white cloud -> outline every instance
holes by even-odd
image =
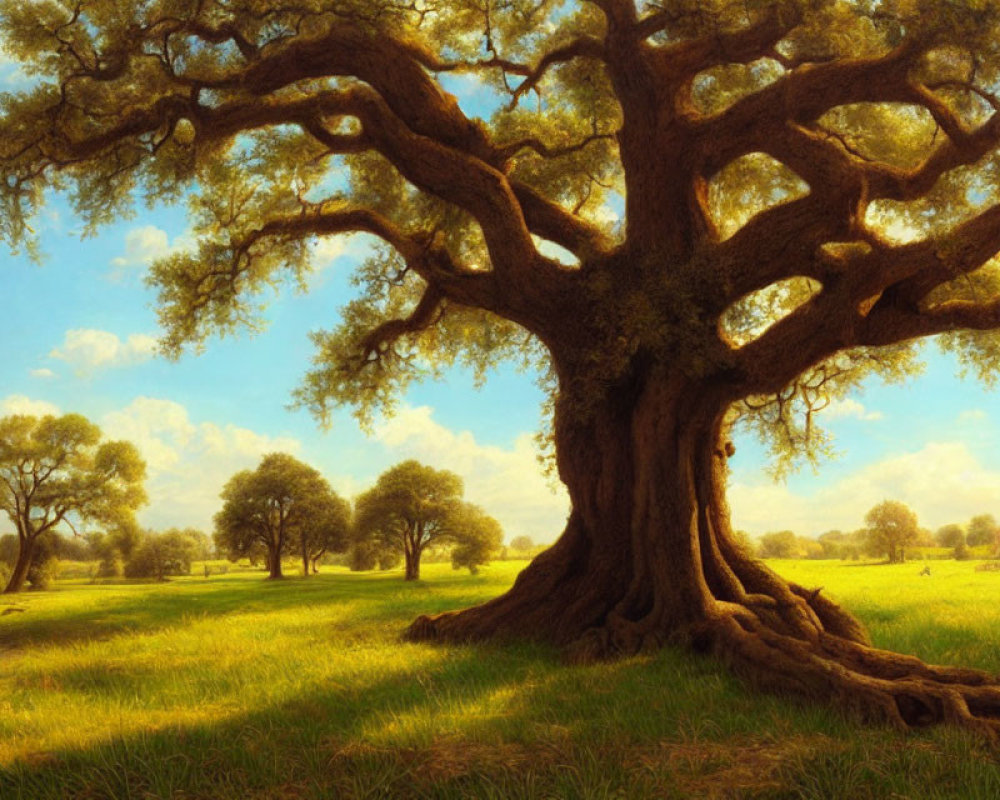
[[[46,368],[30,369],[30,375],[36,378],[47,379],[56,378],[56,373],[50,369]]]
[[[539,542],[551,542],[563,531],[569,510],[569,499],[561,486],[555,493],[539,467],[531,435],[523,434],[516,439],[512,449],[479,444],[469,431],[455,432],[432,420],[432,408],[424,406],[416,408],[403,408],[393,417],[376,426],[375,438],[399,455],[399,459],[411,458],[456,472],[465,480],[465,498],[479,505],[502,523],[507,540],[518,535],[527,535]]]
[[[221,426],[211,422],[194,422],[183,405],[170,400],[142,396],[134,399],[126,408],[105,415],[101,421],[102,430],[110,439],[125,439],[135,444],[146,461],[148,474],[146,486],[151,503],[140,514],[144,522],[156,528],[178,525],[193,525],[211,532],[213,515],[221,505],[219,494],[224,484],[236,471],[255,467],[263,454],[278,451],[296,453],[301,449],[300,441],[290,437],[272,437],[230,424]]]
[[[124,253],[112,259],[110,264],[114,268],[110,276],[115,280],[120,280],[129,272],[133,270],[141,272],[158,259],[163,258],[178,252],[191,249],[193,245],[190,235],[186,234],[176,237],[171,243],[167,232],[153,225],[146,225],[130,230],[125,234]]]
[[[979,423],[989,420],[989,415],[983,409],[970,409],[964,411],[959,414],[957,420],[962,423],[966,422]]]
[[[56,405],[46,401],[32,399],[24,395],[14,394],[6,397],[0,402],[0,415],[12,415],[17,414],[41,417],[47,415],[59,416],[62,412]]]
[[[790,528],[803,535],[814,535],[830,529],[854,530],[862,525],[864,516],[870,508],[885,499],[901,500],[914,510],[923,526],[933,529],[948,523],[965,520],[977,513],[1000,513],[1000,497],[997,492],[1000,481],[1000,473],[983,466],[965,444],[952,442],[928,443],[918,451],[895,456],[873,463],[829,486],[808,494],[797,493],[783,485],[768,484],[752,485],[733,483],[728,494],[735,526],[756,533]]]
[[[124,342],[116,335],[110,332],[93,329],[73,329],[66,332],[63,344],[49,353],[50,357],[62,360],[73,366],[78,375],[88,375],[97,369],[129,366],[147,361],[155,354],[157,339],[152,336],[144,334],[131,334]]]
[[[321,269],[327,267],[343,256],[350,254],[353,250],[355,237],[348,235],[336,235],[338,236],[323,237],[316,240],[312,251],[314,267]]]
[[[883,413],[875,411],[869,411],[862,403],[850,398],[832,400],[821,413],[825,419],[848,418],[854,418],[869,421],[879,420],[883,418]]]

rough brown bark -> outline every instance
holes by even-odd
[[[475,608],[416,619],[406,634],[412,640],[464,641],[528,636],[562,646],[573,661],[623,657],[671,643],[717,654],[738,673],[762,687],[835,700],[903,728],[945,721],[976,728],[994,737],[1000,732],[1000,686],[994,677],[975,670],[928,666],[916,658],[875,649],[857,619],[821,594],[786,581],[741,549],[732,536],[724,491],[727,453],[723,421],[727,400],[723,387],[663,377],[655,372],[617,387],[581,423],[562,411],[556,415],[560,474],[569,489],[574,507],[562,537],[521,573],[508,593]]]
[[[267,565],[269,573],[268,579],[279,579],[283,578],[281,559],[281,548],[279,546],[274,548],[268,553]]]
[[[6,587],[3,592],[5,594],[11,594],[18,593],[23,590],[27,577],[29,571],[34,550],[34,540],[31,538],[21,538],[18,555]]]
[[[405,574],[405,580],[410,581],[420,580],[420,550],[407,546],[404,552]]]

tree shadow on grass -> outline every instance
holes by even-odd
[[[135,584],[135,593],[120,593],[121,585],[86,587],[98,602],[75,609],[59,609],[57,615],[31,609],[0,618],[0,652],[38,646],[107,639],[117,636],[152,632],[198,620],[230,615],[260,613],[329,606],[347,602],[358,602],[364,605],[362,617],[370,621],[383,621],[399,616],[402,620],[488,599],[490,592],[500,593],[493,585],[471,582],[466,575],[431,582],[404,582],[398,575],[320,574],[308,578],[290,577],[280,581],[252,580],[245,577],[218,577],[205,580],[158,584]]]
[[[983,751],[969,738],[909,739],[882,729],[858,727],[832,711],[750,692],[713,661],[667,650],[655,657],[587,667],[566,667],[551,650],[522,646],[449,648],[427,663],[428,645],[403,645],[413,651],[412,664],[360,688],[317,682],[295,697],[215,722],[136,731],[80,748],[39,754],[0,769],[0,797],[51,800],[141,798],[145,800],[279,798],[304,800],[370,798],[492,798],[848,797],[809,793],[847,773],[852,798],[891,796],[950,797],[925,791],[928,786],[963,786],[967,797],[979,797],[1000,783],[997,764],[983,766]],[[822,782],[807,772],[823,765]]]
[[[714,662],[666,651],[658,657],[585,667],[567,667],[553,650],[520,645],[436,649],[426,645],[400,645],[413,653],[397,671],[361,687],[317,682],[292,699],[214,722],[133,732],[77,749],[38,754],[0,770],[0,797],[39,800],[81,798],[234,798],[657,797],[682,796],[678,775],[689,781],[754,758],[754,749],[731,741],[758,735],[762,716],[791,717],[791,729],[814,740],[840,729],[835,714],[791,709],[777,699],[748,694]],[[141,692],[145,674],[102,678],[90,670],[79,687],[122,694]],[[686,749],[687,767],[679,763],[664,739]]]
[[[909,739],[883,729],[863,728],[830,709],[753,692],[714,661],[667,648],[656,656],[590,666],[566,666],[554,650],[526,645],[446,647],[400,644],[399,663],[368,682],[314,681],[294,696],[206,723],[162,723],[75,748],[37,754],[0,769],[0,798],[46,800],[142,798],[146,800],[277,798],[501,798],[838,797],[814,794],[806,771],[823,765],[822,787],[845,771],[854,797],[910,796],[944,797],[917,790],[963,780],[969,797],[982,796],[1000,781],[996,763],[983,767],[979,744],[963,736]],[[97,668],[69,669],[52,677],[78,691],[124,698],[140,694],[156,677],[145,671],[102,675]]]

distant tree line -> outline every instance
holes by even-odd
[[[313,468],[284,453],[266,455],[256,470],[236,473],[222,492],[223,506],[215,518],[214,539],[218,548],[232,559],[244,557],[265,562],[271,578],[282,578],[282,559],[293,551],[301,556],[303,575],[316,570],[318,560],[326,554],[345,553],[352,570],[391,569],[402,563],[406,580],[418,580],[423,556],[448,551],[454,568],[467,568],[474,573],[498,553],[504,536],[499,523],[478,507],[462,499],[464,487],[460,476],[446,470],[438,470],[409,459],[383,472],[374,486],[357,497],[353,510]]]
[[[373,487],[358,497],[355,508],[335,493],[325,478],[314,468],[285,453],[266,454],[256,469],[237,472],[225,485],[212,537],[195,529],[142,530],[136,522],[135,511],[147,501],[144,489],[145,465],[132,443],[102,440],[100,428],[78,414],[58,416],[11,415],[0,419],[0,507],[15,528],[13,533],[0,536],[0,589],[9,593],[48,586],[57,575],[60,560],[93,562],[92,578],[165,578],[190,573],[193,562],[219,556],[264,564],[270,578],[282,578],[282,560],[293,556],[300,559],[304,577],[316,572],[323,557],[345,553],[352,569],[391,568],[403,562],[406,580],[417,580],[424,555],[437,559],[445,552],[455,568],[467,568],[473,573],[498,554],[504,537],[500,524],[477,506],[464,500],[462,479],[452,472],[434,469],[410,459],[384,472]]]
[[[829,530],[815,538],[800,536],[789,530],[771,532],[761,535],[755,544],[746,532],[739,533],[749,547],[761,558],[797,558],[857,560],[863,558],[885,558],[890,564],[905,561],[907,551],[913,548],[950,548],[952,557],[961,560],[971,557],[971,547],[986,549],[989,555],[1000,555],[1000,526],[992,514],[975,515],[966,525],[954,523],[943,526],[934,532],[920,526],[915,513],[902,502],[887,500],[871,508],[864,518],[865,526],[854,531]]]

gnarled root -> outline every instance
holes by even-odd
[[[815,640],[805,640],[775,631],[743,607],[720,603],[711,618],[705,622],[703,635],[711,639],[712,647],[738,674],[767,689],[827,699],[862,714],[867,719],[884,721],[902,730],[945,722],[976,731],[994,740],[1000,739],[1000,678],[978,670],[927,665],[920,659],[879,649],[822,631]]]
[[[577,663],[627,656],[652,650],[672,642],[717,655],[739,675],[762,689],[826,700],[860,714],[865,720],[886,722],[902,730],[944,722],[976,731],[1000,742],[1000,678],[975,669],[929,665],[915,657],[878,649],[869,645],[860,625],[851,615],[817,593],[789,584],[796,601],[794,610],[783,609],[769,596],[747,596],[744,603],[716,601],[704,621],[672,629],[663,617],[653,612],[636,621],[609,611],[602,624],[590,627],[564,644],[570,661]],[[406,634],[412,640],[462,641],[489,638],[490,614],[483,614],[481,607],[415,620]],[[805,630],[795,623],[805,619],[816,621]],[[533,639],[530,628],[521,628],[520,636]]]

